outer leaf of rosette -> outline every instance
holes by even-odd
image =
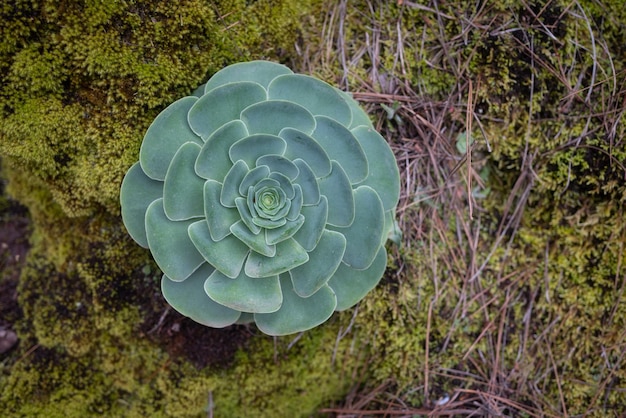
[[[336,89],[330,85],[320,80],[310,76],[299,74],[293,74],[276,77],[270,84],[268,88],[268,98],[271,100],[284,100],[296,103],[306,108],[314,115],[323,115],[332,118],[344,126],[349,126],[352,120],[352,112],[344,97],[338,93]]]
[[[127,172],[123,180],[120,193],[121,212],[123,222],[130,236],[142,247],[148,248],[148,243],[146,235],[145,217],[148,206],[154,201],[162,197],[163,193],[163,182],[153,180],[145,175],[138,161]]]
[[[352,96],[351,94],[337,89],[337,92],[343,96],[350,108],[352,112],[352,121],[348,129],[353,129],[360,126],[365,126],[373,129],[373,125],[367,114],[359,104]]]
[[[328,224],[340,227],[346,227],[352,224],[354,219],[355,205],[352,188],[349,180],[344,170],[336,161],[332,161],[332,169],[329,175],[318,180],[321,194],[327,197],[328,201]]]
[[[203,325],[218,328],[226,327],[233,324],[239,320],[241,312],[222,305],[216,302],[209,297],[204,290],[204,284],[208,277],[215,271],[213,267],[205,263],[189,277],[185,280],[181,282],[177,282],[173,281],[164,275],[161,282],[161,287],[164,298],[175,310],[182,314]]]
[[[267,61],[258,60],[233,64],[224,68],[213,75],[206,84],[205,91],[208,92],[217,87],[230,83],[244,81],[249,81],[258,83],[266,88],[274,78],[281,75],[294,73],[289,68],[283,65]]]
[[[277,244],[276,245],[276,255],[272,257],[267,257],[252,251],[247,260],[244,268],[246,275],[256,278],[263,278],[281,274],[291,269],[306,263],[309,259],[308,253],[294,239],[290,238]]]
[[[221,127],[211,135],[203,145],[195,165],[196,174],[206,179],[210,179],[222,182],[228,172],[233,165],[229,156],[229,149],[234,143],[247,136],[248,132],[244,124],[239,120],[234,120]]]
[[[255,103],[265,101],[267,98],[265,89],[257,83],[249,82],[235,82],[218,87],[208,92],[198,100],[189,110],[188,117],[189,125],[196,134],[205,140],[222,126],[231,121],[238,119],[242,110]]]
[[[331,317],[335,309],[337,302],[336,297],[332,289],[326,285],[322,286],[316,293],[307,298],[302,298],[294,291],[289,274],[285,273],[280,276],[280,284],[283,291],[283,299],[282,306],[276,312],[267,314],[255,314],[255,320],[258,327],[261,331],[269,335],[275,336],[288,335],[304,331],[315,327],[323,323]]]
[[[170,105],[157,116],[148,129],[143,139],[140,151],[139,159],[143,170],[148,177],[157,180],[164,180],[168,168],[172,159],[180,146],[187,142],[195,142],[202,145],[201,139],[190,129],[187,119],[188,110],[198,101],[197,97],[188,96],[180,99]]]
[[[165,178],[163,190],[163,204],[165,212],[169,219],[176,221],[180,221],[205,216],[203,190],[205,180],[197,176],[194,169],[194,165],[201,148],[197,143],[189,142],[182,145],[173,158]]]
[[[200,220],[189,225],[188,231],[191,242],[195,245],[195,251],[199,253],[208,263],[228,277],[233,278],[237,277],[242,270],[243,265],[250,251],[248,247],[237,238],[231,234],[218,241],[213,240],[205,220]]]
[[[205,281],[204,288],[207,295],[216,302],[220,304],[239,311],[254,313],[268,313],[277,311],[280,307],[283,301],[283,297],[278,276],[259,278],[252,278],[248,276],[242,271],[240,275],[233,279],[226,276],[217,270]]]
[[[328,286],[332,288],[337,296],[337,305],[336,310],[341,311],[350,308],[360,301],[363,297],[377,285],[384,273],[386,267],[387,259],[386,251],[384,247],[380,247],[378,252],[374,260],[368,268],[364,270],[359,270],[342,263],[328,282]]]
[[[337,161],[345,171],[352,184],[358,183],[364,180],[368,174],[368,160],[364,151],[357,139],[350,130],[333,119],[323,116],[316,116],[316,128],[312,135],[315,139],[327,153],[331,159]]]
[[[398,166],[394,155],[391,149],[383,137],[372,128],[360,127],[352,131],[359,141],[366,155],[369,162],[369,175],[358,185],[367,185],[376,191],[381,199],[385,211],[395,208],[398,202],[400,193],[400,178]]]
[[[158,266],[171,280],[178,281],[184,280],[192,274],[205,261],[192,242],[187,232],[189,225],[194,221],[172,221],[165,215],[162,199],[157,199],[149,206],[146,213],[146,235],[150,250]]]
[[[309,253],[309,262],[290,270],[290,274],[295,292],[301,297],[309,297],[318,291],[333,275],[339,266],[343,257],[346,247],[346,240],[342,234],[334,231],[325,230],[315,249]]]
[[[343,262],[355,269],[364,269],[368,268],[375,258],[381,245],[383,235],[386,233],[385,228],[385,215],[383,210],[382,203],[376,192],[371,188],[367,186],[361,186],[354,190],[355,209],[356,209],[354,222],[348,228],[342,228],[330,227],[330,229],[336,230],[344,235],[347,241],[347,245],[343,260]]]
[[[270,100],[254,104],[242,110],[240,118],[245,124],[251,134],[265,134],[278,135],[283,128],[290,127],[310,135],[313,131],[315,127],[315,120],[312,114],[305,108],[293,102],[282,100]]]

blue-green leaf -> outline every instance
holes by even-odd
[[[238,160],[231,168],[226,176],[225,176],[220,197],[221,204],[227,207],[236,207],[235,199],[240,197],[239,190],[239,186],[245,177],[249,170],[247,164],[242,160]]]
[[[380,247],[378,252],[374,260],[366,270],[359,270],[342,263],[327,284],[333,289],[337,296],[337,310],[339,311],[347,309],[353,306],[358,302],[371,290],[378,284],[385,270],[387,259],[386,251],[384,247]]]
[[[199,145],[192,142],[188,142],[181,146],[173,158],[165,178],[163,190],[163,204],[165,212],[169,219],[179,221],[204,216],[204,209],[203,186],[205,180],[197,176],[194,167],[195,161],[201,149]]]
[[[320,177],[328,175],[331,169],[330,159],[328,155],[317,141],[310,136],[291,128],[284,128],[278,135],[285,140],[287,144],[287,148],[284,154],[285,157],[293,161],[298,158],[304,160],[316,177]]]
[[[328,202],[325,196],[323,195],[317,204],[302,207],[301,212],[305,219],[303,226],[294,235],[294,239],[307,251],[312,251],[317,244],[325,228],[328,214]]]
[[[277,275],[296,267],[307,262],[309,259],[307,252],[294,240],[291,238],[276,244],[276,255],[273,257],[267,257],[254,252],[251,253],[246,262],[244,269],[247,275],[251,277],[260,278]]]
[[[161,283],[161,287],[164,298],[170,305],[180,313],[203,325],[219,328],[225,327],[237,322],[241,315],[239,311],[229,308],[214,301],[208,296],[204,290],[204,283],[214,270],[210,265],[205,263],[189,277],[185,280],[181,282],[177,282],[170,279],[164,274]]]
[[[293,102],[276,100],[257,103],[250,106],[243,111],[240,118],[246,125],[250,133],[269,134],[278,135],[283,128],[290,127],[301,131],[305,133],[310,134],[315,129],[315,120],[312,114],[303,107]]]
[[[299,171],[296,165],[288,159],[279,155],[263,155],[257,159],[256,163],[257,167],[263,165],[269,167],[272,172],[276,172],[280,173],[291,180],[294,180],[298,175]]]
[[[314,294],[307,298],[300,297],[294,290],[288,273],[280,276],[280,284],[283,291],[283,297],[282,306],[275,313],[261,314],[258,313],[254,315],[256,323],[260,330],[269,335],[277,336],[293,334],[307,330],[317,326],[328,320],[334,311],[337,303],[336,297],[333,291],[327,286],[323,286]]]
[[[197,174],[202,177],[207,179],[211,179],[222,182],[224,178],[232,166],[232,162],[229,156],[229,148],[236,142],[248,135],[245,125],[239,120],[235,120],[224,125],[210,136],[204,144],[196,161],[195,168]]]
[[[356,269],[365,269],[371,264],[378,252],[385,230],[385,217],[381,201],[376,192],[368,186],[359,186],[354,193],[354,198],[356,210],[355,219],[351,226],[344,228],[333,228],[344,235],[347,241],[347,246],[343,261],[350,266]]]
[[[331,160],[336,160],[346,173],[352,184],[363,181],[367,177],[368,171],[368,161],[364,151],[356,137],[344,126],[333,119],[323,116],[316,116],[317,125],[312,135],[329,156]]]
[[[163,182],[153,180],[146,175],[141,168],[138,161],[127,172],[123,180],[120,193],[121,212],[123,222],[130,235],[141,247],[148,248],[148,242],[146,237],[145,220],[146,211],[149,205],[154,201],[162,197],[163,193]]]
[[[318,203],[320,199],[320,192],[319,185],[314,173],[305,161],[301,159],[295,159],[294,163],[299,169],[299,176],[294,180],[294,184],[301,186],[303,197],[303,205],[314,205]],[[327,173],[330,174],[330,169]]]
[[[336,89],[328,84],[318,79],[305,75],[295,74],[281,76],[274,79],[270,84],[268,88],[268,95],[269,99],[285,100],[297,103],[307,109],[314,115],[324,115],[334,119],[343,125],[349,126],[352,119],[352,112],[344,97],[338,93]]]
[[[399,199],[400,189],[400,175],[395,157],[389,146],[381,135],[371,128],[363,127],[359,127],[353,131],[354,135],[358,138],[361,145],[367,156],[369,163],[369,172],[367,178],[358,185],[368,185],[377,192],[383,204],[384,209],[388,210],[396,207]]]
[[[246,62],[236,63],[224,68],[213,75],[206,84],[205,89],[205,93],[217,87],[230,83],[245,81],[251,81],[259,84],[266,88],[273,79],[281,75],[294,73],[287,67],[281,64],[265,61],[258,60]]]
[[[236,162],[240,160],[244,161],[251,168],[257,166],[257,158],[270,154],[281,154],[285,151],[286,145],[285,141],[278,136],[266,134],[254,134],[240,140],[231,146],[229,153],[230,158],[232,162]]]
[[[304,223],[305,220],[303,215],[300,215],[293,220],[287,220],[283,226],[277,228],[271,229],[266,229],[265,233],[266,237],[266,242],[271,245],[279,243],[293,236],[301,227]]]
[[[265,234],[261,233],[254,234],[250,230],[242,221],[239,221],[232,225],[230,229],[233,235],[240,239],[240,240],[252,250],[267,257],[274,257],[276,254],[276,246],[266,243]]]
[[[318,180],[321,194],[327,197],[329,205],[327,223],[331,225],[343,227],[351,225],[354,219],[355,206],[352,189],[348,177],[340,165],[335,161],[333,161],[331,174]]]
[[[259,84],[251,82],[237,82],[218,87],[210,91],[200,98],[191,108],[188,115],[189,124],[192,130],[201,138],[206,139],[217,130],[228,122],[238,119],[242,110],[255,103],[265,101],[267,98],[265,89]]]
[[[240,274],[245,260],[249,252],[249,248],[238,239],[231,234],[219,241],[215,241],[211,238],[206,221],[202,220],[189,225],[188,232],[191,241],[201,256],[215,268],[220,271],[225,275],[232,278],[236,277]]]
[[[301,297],[307,298],[317,292],[332,276],[339,266],[343,257],[346,247],[346,240],[341,233],[325,230],[322,236],[314,250],[308,253],[310,258],[308,262],[291,270],[290,271],[292,281],[295,292]]]
[[[195,142],[202,145],[202,141],[190,128],[187,121],[187,113],[198,99],[189,95],[173,103],[161,112],[152,123],[144,136],[140,151],[139,159],[143,170],[148,177],[157,180],[164,180],[168,168],[172,159],[180,146],[187,142]]]
[[[259,278],[252,278],[246,275],[243,271],[234,279],[228,277],[217,270],[205,281],[204,288],[207,295],[216,302],[235,310],[252,313],[269,313],[277,311],[280,307],[283,301],[283,297],[278,276]]]
[[[204,207],[206,219],[211,236],[214,241],[219,241],[231,233],[229,227],[240,219],[239,211],[233,208],[229,208],[222,205],[220,201],[220,195],[222,188],[221,184],[212,180],[207,180],[204,185]]]
[[[193,221],[172,221],[165,215],[162,199],[157,199],[149,206],[146,213],[146,236],[152,254],[159,268],[171,279],[175,281],[183,281],[205,261],[192,242],[187,231],[189,226]]]

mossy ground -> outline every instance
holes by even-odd
[[[293,417],[319,413],[376,415],[375,409],[409,414],[446,413],[513,416],[619,416],[626,413],[626,314],[624,268],[626,151],[624,122],[626,12],[619,1],[488,2],[326,1],[186,1],[175,7],[153,1],[76,3],[32,0],[0,6],[2,38],[0,45],[0,149],[10,194],[28,208],[32,230],[30,255],[20,275],[2,273],[2,289],[17,289],[18,298],[0,309],[20,335],[20,345],[0,360],[0,403],[9,416],[172,416]],[[405,236],[402,248],[392,247],[389,270],[380,285],[354,310],[336,316],[327,324],[302,336],[271,339],[243,326],[210,331],[168,310],[158,291],[159,274],[147,253],[129,240],[119,220],[118,193],[123,172],[136,160],[142,134],[160,109],[191,90],[224,64],[264,57],[289,63],[298,71],[310,71],[351,91],[365,104],[396,152],[404,181],[399,217]]]

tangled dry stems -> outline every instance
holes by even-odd
[[[427,15],[429,24],[443,28],[448,20],[458,19],[466,31],[480,31],[484,36],[511,37],[511,32],[519,32],[513,38],[531,65],[527,136],[519,175],[507,198],[497,230],[486,255],[480,232],[482,207],[472,191],[474,187],[485,188],[477,168],[482,166],[480,153],[475,152],[476,144],[461,156],[453,146],[458,134],[476,129],[484,135],[476,141],[490,152],[490,141],[482,126],[480,111],[473,100],[480,81],[473,79],[467,59],[452,52],[467,40],[465,32],[449,40],[441,29],[437,51],[421,51],[423,56],[433,57],[432,66],[443,61],[456,78],[456,85],[445,99],[434,99],[425,94],[425,86],[410,84],[405,56],[408,50],[415,51],[419,36],[408,36],[399,18],[394,25],[378,19],[375,11],[389,6],[392,2],[368,0],[370,15],[363,15],[365,39],[358,43],[346,38],[344,23],[350,2],[342,0],[330,11],[324,24],[324,46],[318,54],[305,60],[304,66],[319,71],[340,65],[339,82],[348,89],[357,79],[358,87],[352,87],[354,97],[378,116],[378,128],[390,141],[400,167],[402,190],[398,214],[407,250],[418,243],[431,252],[442,243],[448,254],[436,260],[447,264],[442,270],[465,276],[458,282],[440,276],[441,266],[432,266],[432,278],[436,291],[428,311],[423,378],[424,385],[400,392],[393,379],[376,387],[356,386],[340,406],[320,411],[341,418],[382,416],[386,417],[441,416],[515,416],[544,417],[568,415],[559,369],[552,353],[550,331],[559,326],[556,322],[546,324],[544,329],[530,329],[530,319],[537,294],[526,295],[528,279],[538,265],[500,275],[495,287],[505,293],[504,303],[495,303],[497,298],[477,280],[496,252],[508,252],[517,231],[529,197],[538,179],[534,168],[552,154],[567,148],[588,146],[583,139],[593,136],[592,121],[600,121],[612,146],[619,146],[624,139],[615,134],[624,113],[625,78],[617,76],[606,43],[595,38],[591,23],[581,5],[574,0],[556,21],[567,17],[579,19],[587,25],[593,54],[592,81],[588,87],[582,87],[579,62],[551,63],[535,51],[531,30],[539,31],[558,43],[562,42],[553,34],[555,24],[544,24],[542,15],[548,4],[538,14],[525,2],[520,3],[534,18],[525,22],[513,13],[505,21],[494,19],[486,1],[471,17],[441,13],[437,0],[430,1],[427,6],[400,0],[396,3],[405,8],[417,8]],[[559,105],[564,113],[575,104],[586,106],[587,112],[573,114],[572,118],[587,118],[585,130],[556,149],[541,153],[528,144],[534,115],[533,96],[534,77],[541,71],[547,71],[560,81],[569,93]],[[463,369],[436,368],[430,358],[431,317],[438,298],[449,292],[456,293],[459,302],[447,320],[452,324],[465,315],[483,315],[486,326],[462,358]],[[535,364],[536,369],[546,370],[537,377],[522,369],[505,367],[501,359],[507,339],[507,315],[513,304],[527,303],[521,351],[547,351],[550,364]],[[429,382],[441,376],[459,382],[453,393],[437,398]],[[383,48],[396,48],[393,68],[384,69],[378,56]],[[559,405],[555,405],[543,395],[548,380],[556,381],[559,393]],[[588,413],[593,413],[602,402],[598,398],[612,384],[610,371],[602,382]],[[422,392],[423,407],[416,409],[405,401],[415,392]],[[371,63],[365,78],[352,71],[364,59]],[[451,325],[440,352],[445,350],[456,329]],[[608,57],[611,68],[602,68],[597,55]],[[609,155],[610,160],[626,174],[623,163]],[[475,349],[478,342],[487,342],[487,352]],[[455,224],[455,242],[451,242],[450,224]],[[399,271],[410,270],[399,257]],[[469,312],[468,307],[479,301],[480,309]],[[615,367],[624,361],[623,353]]]

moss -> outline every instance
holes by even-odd
[[[490,393],[497,384],[497,395],[529,408],[556,414],[623,413],[624,395],[614,388],[624,384],[624,342],[623,263],[626,228],[623,210],[626,149],[622,107],[624,87],[620,77],[626,66],[623,52],[624,14],[617,1],[575,3],[564,2],[524,2],[475,3],[459,1],[446,4],[398,7],[396,2],[358,5],[348,11],[340,29],[346,34],[368,32],[368,41],[352,36],[337,55],[326,56],[322,65],[340,78],[348,62],[347,84],[357,91],[367,90],[364,80],[373,84],[372,91],[398,95],[399,114],[422,129],[395,126],[387,135],[401,152],[406,143],[416,144],[405,152],[428,155],[410,164],[421,169],[411,180],[438,178],[444,170],[446,183],[419,185],[427,189],[441,187],[434,199],[422,200],[421,189],[406,184],[407,200],[403,216],[416,231],[404,231],[423,242],[410,241],[411,249],[399,254],[404,273],[378,288],[362,302],[353,328],[367,331],[372,348],[370,389],[392,379],[405,402],[426,407],[446,392],[461,403],[469,390]],[[459,133],[466,133],[465,115],[470,79],[475,107],[473,167],[477,174],[486,166],[491,170],[481,178],[490,192],[474,202],[474,220],[468,216],[464,166],[454,175],[455,156],[448,151]],[[416,113],[434,124],[421,126],[413,118]],[[372,105],[373,116],[384,121],[384,111]],[[442,124],[435,141],[428,133]],[[431,172],[430,158],[441,158]],[[434,113],[445,107],[451,114]]]

